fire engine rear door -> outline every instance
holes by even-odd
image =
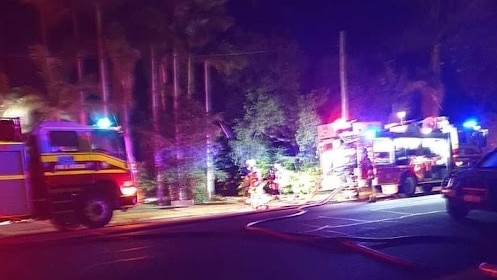
[[[27,174],[26,151],[24,143],[0,143],[0,219],[5,217],[10,218],[22,216],[27,216],[32,214],[31,195]]]

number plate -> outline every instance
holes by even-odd
[[[477,203],[481,202],[482,200],[481,196],[475,195],[463,195],[463,200],[468,202]]]

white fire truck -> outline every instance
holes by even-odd
[[[334,125],[328,128],[328,137],[324,137],[326,128],[320,127],[319,151],[322,169],[324,177],[321,188],[349,187],[360,191],[364,184],[360,177],[358,167],[362,151],[367,151],[374,165],[374,175],[373,184],[378,192],[388,195],[413,196],[419,189],[429,194],[434,186],[440,187],[443,181],[453,170],[467,165],[481,157],[486,144],[487,130],[477,126],[466,129],[458,129],[447,121],[446,117],[426,118],[420,122],[407,122],[391,124],[383,127],[377,123],[366,123],[342,122],[341,126]],[[335,163],[341,159],[342,163],[338,169]]]
[[[49,219],[57,229],[69,229],[82,225],[91,228],[103,227],[111,220],[114,210],[124,210],[135,205],[137,201],[137,188],[133,182],[132,175],[127,163],[127,158],[121,132],[117,129],[105,129],[68,122],[42,122],[29,133],[22,135],[19,119],[0,118],[0,220],[16,220],[29,218],[40,219]]]

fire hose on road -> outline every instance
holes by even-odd
[[[414,262],[387,254],[364,245],[359,242],[382,243],[388,243],[389,246],[404,245],[423,242],[427,243],[454,242],[452,243],[461,242],[468,243],[468,240],[455,237],[427,235],[418,235],[396,236],[385,238],[378,238],[351,236],[348,235],[339,237],[324,237],[315,235],[288,233],[273,230],[262,226],[262,224],[270,222],[298,217],[304,215],[310,208],[322,206],[331,201],[347,186],[334,189],[325,199],[315,203],[308,203],[300,206],[296,205],[295,212],[290,214],[275,217],[251,222],[245,226],[245,230],[253,233],[262,234],[291,242],[301,243],[333,249],[338,246],[341,247],[351,249],[362,254],[384,262],[390,263],[401,267],[421,272],[430,272],[433,268],[427,265]],[[479,267],[480,272],[485,275],[490,277],[497,278],[497,265],[486,263],[481,263]]]

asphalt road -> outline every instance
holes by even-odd
[[[497,215],[475,211],[463,222],[453,221],[445,212],[443,199],[438,195],[383,201],[371,204],[360,202],[321,205],[301,210],[274,211],[172,226],[159,223],[136,226],[116,227],[70,233],[55,232],[25,239],[20,242],[0,245],[0,279],[224,279],[383,279],[487,279],[478,272],[478,265],[483,262],[497,263]]]

